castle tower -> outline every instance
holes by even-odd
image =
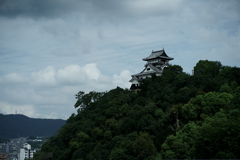
[[[143,78],[144,79],[148,77],[151,77],[151,74],[156,74],[156,76],[160,76],[162,73],[164,68],[169,66],[169,61],[174,59],[168,56],[165,52],[164,48],[163,50],[156,51],[152,51],[152,53],[147,57],[142,60],[146,61],[148,61],[147,62],[144,67],[145,67],[143,71],[137,74],[132,75],[132,79],[128,82],[131,82],[132,84],[130,89],[140,89],[140,82]]]

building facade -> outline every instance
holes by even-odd
[[[8,155],[5,153],[0,153],[0,160],[8,160]]]
[[[23,147],[23,148],[20,149],[19,158],[17,159],[22,160],[24,160],[33,158],[33,156],[36,151],[31,149],[31,145],[26,143],[25,143]]]
[[[144,67],[145,67],[142,72],[132,75],[132,79],[128,82],[131,82],[132,84],[130,89],[140,89],[140,84],[141,80],[146,78],[151,77],[152,74],[156,74],[156,76],[161,76],[164,68],[169,66],[169,61],[174,59],[170,57],[166,54],[164,49],[162,50],[156,51],[152,51],[152,53],[147,57],[143,59],[146,63]]]

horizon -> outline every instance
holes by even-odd
[[[19,115],[27,117],[33,119],[43,119],[56,120],[62,120],[67,121],[64,119],[60,119],[62,118],[58,119],[46,118],[40,118],[30,117],[26,115],[20,113],[12,114],[11,113],[9,114],[0,113],[0,115],[8,116],[9,115]]]

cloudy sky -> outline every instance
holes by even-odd
[[[171,63],[182,66],[185,72],[190,73],[196,63],[200,60],[220,61],[223,65],[236,66],[240,67],[240,1],[236,0],[197,0],[193,1],[189,0],[80,0],[0,0],[0,114],[13,114],[18,113],[37,118],[55,118],[67,119],[72,113],[76,113],[74,106],[76,100],[74,95],[80,91],[106,91],[117,87],[128,88],[131,75],[142,71],[145,63],[141,59],[150,55],[151,51],[164,49],[169,56],[175,58]]]

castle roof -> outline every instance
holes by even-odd
[[[152,51],[151,55],[150,55],[142,60],[146,61],[157,58],[165,59],[169,60],[173,60],[173,58],[167,56],[167,55],[164,50],[165,49],[157,51]]]
[[[140,77],[145,75],[149,75],[155,73],[160,73],[161,75],[162,71],[161,69],[160,71],[160,69],[156,67],[151,64],[148,64],[149,68],[153,69],[150,71],[145,72],[147,68],[147,67],[141,72],[137,74],[131,76],[133,77],[130,81],[130,82],[134,80],[135,79],[139,79],[136,77],[139,77],[140,75]]]
[[[133,82],[135,80],[139,80],[137,77],[132,75],[132,79],[128,82]]]

